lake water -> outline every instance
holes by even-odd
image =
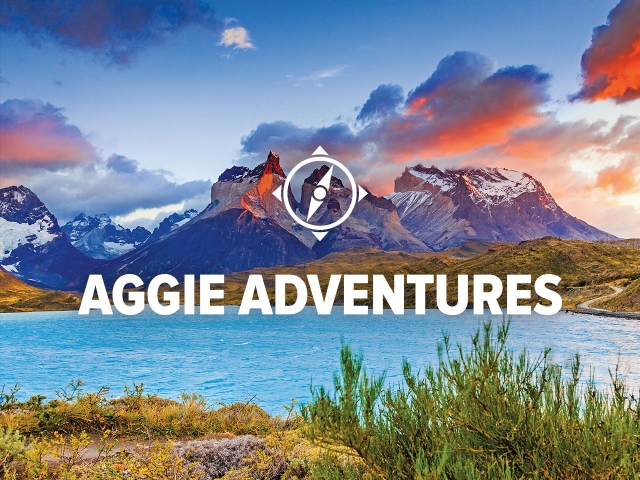
[[[390,312],[382,316],[318,316],[313,308],[307,308],[299,315],[288,317],[236,316],[237,307],[227,307],[225,316],[181,316],[161,317],[148,310],[135,317],[92,315],[80,318],[76,312],[51,312],[0,314],[0,385],[21,384],[21,399],[38,393],[51,398],[72,379],[82,379],[90,391],[106,384],[114,396],[120,395],[124,386],[144,382],[147,391],[174,398],[182,391],[201,393],[211,402],[243,401],[251,398],[270,413],[283,413],[283,404],[290,404],[292,398],[308,402],[310,382],[332,386],[332,375],[337,371],[341,339],[364,353],[367,370],[379,373],[387,369],[389,383],[400,383],[401,359],[406,356],[415,367],[435,362],[442,331],[448,331],[453,341],[469,345],[471,335],[486,317],[474,316],[470,310],[457,317],[448,317],[436,311],[429,311],[426,316],[393,316]],[[550,317],[532,316],[513,317],[509,343],[516,351],[524,347],[536,354],[545,347],[551,347],[554,362],[566,365],[575,352],[581,353],[587,374],[589,365],[594,368],[597,383],[608,384],[608,367],[614,366],[619,358],[622,370],[636,390],[640,383],[640,321],[565,313]]]

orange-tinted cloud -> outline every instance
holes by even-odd
[[[581,63],[583,75],[583,84],[581,90],[571,98],[575,100],[582,99],[590,101],[612,99],[618,104],[640,98],[640,0],[622,0],[609,14],[607,24],[594,28],[591,46],[583,54]]]
[[[544,119],[538,108],[548,100],[547,89],[549,85],[550,75],[541,71],[535,66],[508,67],[496,70],[493,61],[482,55],[471,52],[456,52],[440,61],[432,76],[408,95],[406,113],[398,118],[391,118],[386,126],[378,134],[386,152],[402,161],[417,157],[448,156],[471,151],[482,146],[503,144],[508,139],[512,131],[536,125]]]
[[[382,162],[406,162],[413,159],[459,155],[489,145],[500,145],[505,143],[515,131],[535,126],[546,119],[538,108],[548,100],[547,88],[551,77],[532,65],[496,69],[493,60],[480,54],[471,52],[457,52],[442,59],[429,79],[410,92],[403,108],[399,108],[398,94],[402,91],[396,86],[383,85],[374,90],[364,105],[357,119],[365,124],[356,132],[343,122],[322,128],[301,128],[287,122],[263,123],[242,140],[243,153],[260,157],[271,149],[282,152],[282,158],[312,152],[319,144],[328,146],[333,154],[355,159],[372,155]]]
[[[640,162],[628,159],[615,166],[606,168],[598,172],[598,174],[595,186],[600,188],[612,190],[615,193],[627,193],[636,190],[640,185]]]
[[[25,100],[11,99],[0,104],[0,164],[4,169],[11,170],[38,167],[50,169],[55,169],[70,165],[85,163],[94,159],[96,155],[95,148],[91,145],[78,128],[67,123],[67,118],[62,114],[62,110],[50,104],[35,100]]]

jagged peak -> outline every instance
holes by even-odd
[[[265,162],[257,166],[253,170],[245,166],[234,166],[225,170],[218,178],[218,182],[239,182],[246,178],[258,179],[262,177],[263,175],[276,174],[283,178],[287,178],[280,165],[280,160],[278,155],[272,151],[270,151]]]
[[[330,167],[324,164],[318,169],[316,168],[304,181],[304,183],[315,185],[323,178],[325,174],[329,171]],[[330,186],[334,188],[344,188],[342,181],[338,178],[332,175],[330,183]]]
[[[278,155],[271,150],[268,155],[264,170],[264,174],[277,174],[285,179],[286,176],[280,165],[280,159]]]
[[[0,188],[0,217],[12,222],[32,224],[40,220],[44,220],[49,223],[54,230],[59,228],[55,217],[47,208],[35,193],[24,185]]]
[[[17,186],[13,186],[5,187],[0,189],[0,200],[4,202],[13,201],[21,203],[28,197],[39,200],[36,194],[27,187],[21,185]]]
[[[430,167],[426,167],[421,164],[422,163],[419,163],[413,167],[408,167],[404,170],[407,171],[415,171],[423,173],[440,174],[444,173],[445,172],[434,165]]]

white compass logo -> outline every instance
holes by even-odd
[[[361,200],[367,195],[367,191],[356,183],[352,174],[343,164],[329,156],[320,145],[313,153],[311,157],[300,162],[293,168],[287,177],[284,184],[272,192],[274,196],[283,202],[291,218],[300,225],[310,230],[318,240],[322,240],[329,230],[343,223],[352,213],[357,202]],[[332,199],[331,193],[332,189],[331,182],[335,172],[337,176],[336,168],[348,181],[351,188],[351,198],[346,211],[341,217],[331,223],[323,224],[316,224],[310,222],[320,207]],[[322,177],[316,182],[310,198],[307,212],[303,214],[299,209],[298,211],[303,217],[299,215],[291,204],[289,195],[282,192],[289,192],[292,179],[304,168],[315,163],[322,163],[325,171]]]

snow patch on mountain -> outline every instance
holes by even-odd
[[[25,224],[14,222],[10,222],[0,217],[0,261],[8,257],[12,251],[22,245],[29,244],[33,246],[41,246],[55,239],[59,234],[49,232],[52,223],[49,217],[46,217],[41,220],[32,224]]]
[[[189,209],[182,213],[174,213],[162,220],[158,226],[154,230],[145,242],[146,243],[150,243],[164,236],[189,222],[199,214],[195,209]]]
[[[101,214],[94,216],[88,216],[84,214],[79,214],[72,220],[61,227],[67,237],[77,249],[89,256],[98,259],[112,259],[122,255],[134,249],[145,242],[152,233],[142,227],[136,227],[133,231],[115,223],[107,214]]]
[[[438,250],[453,247],[471,239],[482,241],[518,241],[551,236],[569,239],[598,240],[614,238],[563,211],[540,182],[527,173],[501,168],[469,168],[443,171],[434,166],[428,167],[418,165],[407,169],[395,181],[395,191],[386,197],[395,204],[402,224],[427,245]]]

